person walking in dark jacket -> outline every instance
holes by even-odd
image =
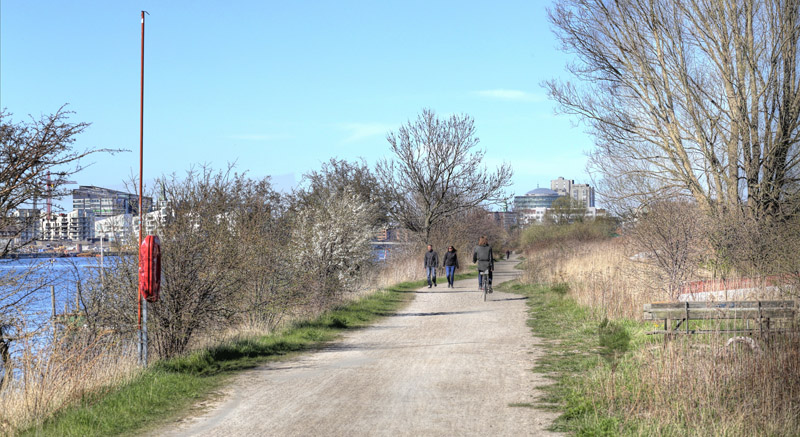
[[[438,253],[432,249],[432,245],[427,246],[427,251],[424,258],[424,266],[426,270],[427,276],[427,280],[429,288],[432,286],[436,287],[436,272],[439,264],[439,260]]]
[[[494,266],[492,247],[489,245],[487,236],[481,236],[479,240],[478,246],[475,247],[473,253],[473,263],[478,263],[478,271],[488,271],[486,280],[488,280],[488,289],[490,294],[492,291],[492,273]],[[479,288],[482,288],[483,275],[479,274],[478,278],[479,282]]]
[[[453,246],[449,246],[448,249],[443,258],[443,263],[445,267],[446,275],[448,282],[448,288],[453,288],[454,284],[454,274],[455,270],[459,268],[458,260],[455,248]]]

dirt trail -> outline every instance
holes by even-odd
[[[500,435],[504,436],[555,435],[544,430],[557,415],[528,407],[510,405],[535,403],[538,393],[536,387],[547,382],[530,370],[540,353],[526,325],[527,312],[524,297],[496,292],[484,303],[477,287],[477,278],[455,282],[455,289],[447,289],[445,280],[437,287],[420,289],[414,301],[404,310],[368,328],[351,332],[325,349],[285,362],[271,364],[244,373],[227,389],[224,397],[201,415],[184,420],[154,434],[161,435],[209,436],[314,435],[341,436]],[[516,276],[513,260],[496,263],[495,284]]]

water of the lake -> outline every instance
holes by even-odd
[[[55,305],[57,313],[64,313],[65,307],[72,311],[75,307],[77,285],[78,279],[85,279],[95,273],[100,266],[100,258],[90,257],[72,257],[74,258],[28,259],[14,260],[6,259],[0,260],[0,278],[30,272],[25,276],[23,290],[16,295],[12,295],[18,288],[8,287],[0,292],[0,308],[6,307],[5,311],[12,314],[3,314],[7,316],[23,316],[30,322],[38,324],[49,319],[52,312],[51,284],[54,288],[55,294]],[[12,305],[12,309],[7,307],[16,301],[18,296],[31,288],[36,289],[22,305]],[[105,265],[112,261],[113,257],[105,257]]]

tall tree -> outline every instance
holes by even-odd
[[[395,158],[384,159],[378,163],[376,171],[391,200],[390,215],[399,224],[419,235],[423,242],[429,243],[432,229],[439,223],[457,213],[474,208],[483,203],[498,203],[504,199],[502,189],[509,185],[512,172],[511,167],[504,163],[492,173],[483,165],[484,151],[475,150],[480,140],[475,134],[474,120],[468,115],[454,115],[445,119],[438,118],[433,110],[424,109],[415,121],[410,121],[396,132],[391,132],[386,136]]]
[[[598,146],[591,156],[590,167],[605,181],[600,192],[607,200],[640,202],[648,197],[691,195],[705,211],[745,210],[755,217],[792,215],[800,209],[798,138],[800,123],[800,76],[798,72],[798,39],[800,35],[800,0],[558,0],[549,15],[565,50],[577,55],[577,62],[568,68],[580,84],[552,80],[546,84],[552,97],[564,112],[580,115],[588,123]]]
[[[25,215],[19,210],[39,199],[44,203],[46,197],[59,197],[65,194],[64,183],[69,176],[81,170],[80,160],[90,154],[107,150],[85,149],[76,151],[74,144],[77,138],[90,124],[83,122],[74,123],[69,121],[70,112],[62,106],[56,113],[42,116],[38,119],[31,117],[29,121],[14,122],[7,110],[0,110],[0,258],[32,242],[35,235],[25,238],[19,238],[25,233],[31,233],[40,217],[37,210]],[[23,329],[13,315],[21,313],[32,301],[36,293],[44,288],[49,283],[46,274],[34,275],[35,270],[43,270],[48,267],[37,263],[25,268],[12,268],[0,274],[0,391],[14,374],[11,364],[11,343],[24,334]]]

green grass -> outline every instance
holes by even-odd
[[[145,371],[127,383],[88,394],[71,406],[62,410],[38,426],[22,431],[19,435],[56,436],[103,436],[127,434],[154,429],[169,419],[184,413],[200,400],[208,399],[238,371],[255,367],[270,361],[286,359],[301,352],[315,349],[336,338],[345,330],[367,326],[381,317],[392,314],[413,299],[412,291],[423,286],[424,280],[402,283],[330,311],[313,320],[298,322],[282,332],[272,335],[246,338],[191,353],[185,356],[154,363]],[[468,274],[457,275],[457,279],[472,277]]]
[[[724,342],[726,336],[687,336],[673,342],[682,341],[678,355],[673,355],[663,347],[664,337],[645,334],[654,328],[653,324],[624,319],[606,320],[600,312],[577,304],[569,295],[569,288],[567,284],[541,285],[523,285],[515,281],[499,285],[500,289],[528,296],[529,316],[528,323],[534,335],[543,339],[542,346],[544,353],[536,362],[534,370],[552,378],[553,384],[542,388],[543,395],[535,406],[561,413],[550,429],[580,436],[632,436],[653,435],[666,436],[709,435],[798,435],[797,405],[790,365],[772,368],[757,360],[751,364],[763,367],[740,377],[733,374],[709,381],[698,378],[697,384],[709,384],[696,391],[691,380],[669,382],[669,388],[655,393],[653,384],[663,384],[664,380],[647,380],[649,366],[663,366],[665,359],[686,358],[708,359],[695,352],[709,350],[712,343]],[[769,379],[784,378],[786,391],[782,398],[772,393],[760,393],[754,382],[761,371],[785,374],[764,377]],[[786,357],[791,363],[795,356],[792,351],[775,349],[775,358]],[[760,413],[755,409],[768,400],[773,403],[763,411],[775,412],[775,416]],[[662,376],[669,377],[669,369],[661,367]],[[717,391],[716,395],[708,395],[708,389]],[[750,410],[757,411],[751,416],[745,415]],[[748,365],[740,363],[723,365]]]
[[[567,284],[557,284],[552,286],[536,285],[524,285],[515,280],[501,285],[502,290],[528,296],[529,316],[528,324],[536,336],[545,339],[543,346],[545,353],[538,361],[534,371],[542,373],[553,379],[553,384],[542,388],[544,394],[537,407],[563,413],[550,428],[554,431],[570,432],[580,436],[606,436],[615,435],[626,427],[624,419],[610,414],[609,409],[598,396],[593,396],[599,389],[600,379],[596,376],[610,374],[609,366],[600,355],[598,330],[600,321],[590,309],[580,306],[567,296]],[[638,323],[627,321],[615,321],[631,335],[631,347],[635,347],[645,341],[642,328]],[[628,362],[621,356],[616,373],[624,375]]]

